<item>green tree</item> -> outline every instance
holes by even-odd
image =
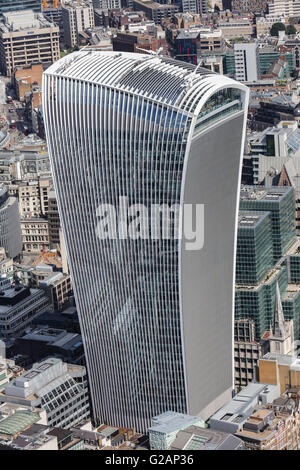
[[[296,29],[294,25],[290,24],[286,27],[286,34],[288,35],[292,35],[296,34]]]
[[[279,31],[285,31],[286,29],[284,24],[280,22],[277,22],[272,25],[270,32],[271,36],[277,36],[279,35]]]

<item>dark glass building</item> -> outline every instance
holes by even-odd
[[[279,260],[296,239],[295,208],[295,200],[294,189],[291,187],[276,187],[250,186],[243,186],[241,190],[240,203],[240,210],[253,211],[265,211],[271,213],[271,223],[273,247],[273,253],[274,261]]]
[[[254,212],[240,211],[239,215],[238,226],[237,251],[236,268],[236,284],[255,285],[262,281],[274,264],[270,212]]]

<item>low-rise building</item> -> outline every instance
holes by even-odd
[[[0,401],[14,403],[29,406],[38,407],[46,411],[47,419],[47,424],[53,427],[60,427],[68,429],[77,425],[81,422],[86,420],[90,415],[86,372],[85,367],[77,365],[66,364],[61,359],[55,358],[48,358],[38,363],[37,363],[28,371],[8,384],[0,395]]]
[[[44,289],[54,310],[60,310],[63,306],[68,300],[71,292],[72,292],[72,287],[70,275],[59,272],[52,274],[40,282],[40,288]]]
[[[40,218],[26,218],[21,221],[22,240],[23,246],[23,251],[30,253],[32,252],[35,253],[43,252],[49,248],[49,236],[48,221],[44,219]]]
[[[14,77],[15,86],[17,94],[18,100],[23,101],[26,93],[30,93],[33,85],[42,86],[42,78],[43,68],[42,64],[33,64],[23,67],[21,67],[15,70]]]
[[[222,32],[223,38],[227,40],[231,40],[237,38],[250,39],[253,33],[253,27],[249,19],[246,18],[242,19],[230,19],[230,17],[228,21],[219,21],[218,27]]]
[[[190,426],[178,432],[175,439],[171,445],[170,450],[175,451],[185,450],[186,451],[215,450],[219,450],[223,451],[228,450],[244,450],[245,446],[243,441],[237,437],[230,434],[219,431],[203,428],[196,426]]]
[[[45,326],[39,326],[26,333],[23,337],[17,338],[14,344],[14,350],[15,354],[21,353],[27,355],[30,359],[32,364],[47,357],[57,357],[68,363],[75,364],[80,364],[84,365],[85,362],[82,338],[80,334],[69,332],[63,329],[57,329]]]
[[[299,406],[299,392],[293,393],[288,392],[282,396],[274,399],[272,403],[254,410],[243,424],[242,428],[237,431],[235,435],[244,441],[247,450],[298,450],[300,446],[299,443],[300,419]]]
[[[259,371],[259,380],[271,384],[278,384],[280,387],[281,394],[285,393],[287,390],[299,387],[300,385],[300,360],[294,355],[288,355],[277,353],[267,353],[264,357],[260,359],[258,363]]]
[[[242,319],[234,321],[234,364],[235,376],[234,375],[235,390],[236,394],[254,380],[255,381],[258,375],[257,369],[258,365],[258,361],[267,351],[268,353],[269,344],[268,340],[269,332],[265,333],[260,341],[255,341],[255,321],[248,319]]]
[[[35,317],[49,309],[49,299],[43,290],[39,289],[32,289],[18,285],[13,285],[0,292],[0,335],[5,338],[17,337],[22,335]]]
[[[256,406],[265,404],[272,403],[274,399],[280,397],[280,388],[279,384],[251,383],[236,395],[234,396],[232,400],[210,417],[209,424],[211,429],[233,434],[235,434],[243,425],[252,414],[253,410]]]
[[[170,447],[174,441],[178,432],[182,430],[191,426],[205,427],[204,420],[199,417],[192,416],[171,411],[168,411],[152,418],[152,425],[148,430],[150,446],[150,450],[165,450],[170,449]]]

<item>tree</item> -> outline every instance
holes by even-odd
[[[279,31],[286,31],[285,25],[283,23],[279,22],[272,24],[272,26],[270,32],[271,36],[277,36],[279,35]]]
[[[294,25],[290,24],[289,24],[286,29],[286,34],[288,35],[292,35],[296,34],[296,29]]]

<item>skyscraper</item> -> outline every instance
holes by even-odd
[[[43,106],[46,131],[58,203],[84,342],[95,423],[102,422],[145,430],[149,427],[152,417],[168,410],[207,417],[230,398],[233,387],[232,355],[233,351],[233,298],[234,262],[239,184],[248,98],[247,88],[227,77],[161,56],[85,50],[69,55],[55,63],[43,75]],[[127,197],[129,215],[134,204],[139,204],[139,212],[165,204],[164,209],[179,203],[183,209],[172,221],[171,228],[181,228],[184,237],[177,239],[152,224],[136,238],[131,231],[131,217],[127,215],[122,202]],[[111,206],[117,208],[119,228],[104,239],[98,236],[102,204],[112,216]],[[205,244],[196,242],[197,236],[186,233],[185,213],[188,203],[197,215],[199,206]]]

